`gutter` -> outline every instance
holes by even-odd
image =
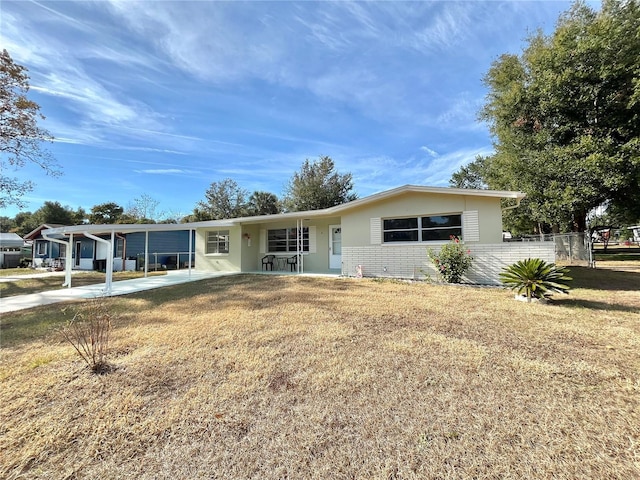
[[[514,205],[507,207],[501,209],[502,213],[503,212],[514,209],[518,207],[519,207],[521,202],[524,197],[517,197],[516,200],[516,205]]]

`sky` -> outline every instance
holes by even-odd
[[[304,162],[326,154],[334,160],[338,173],[352,173],[356,193],[361,197],[406,184],[448,186],[450,175],[479,155],[492,154],[492,140],[487,126],[476,118],[488,92],[481,79],[502,53],[521,53],[528,36],[537,30],[552,33],[559,15],[570,7],[570,1],[381,1],[377,2],[171,1],[0,1],[0,48],[6,48],[15,62],[28,68],[31,87],[28,96],[39,104],[46,119],[38,123],[56,138],[47,148],[63,169],[63,176],[53,179],[34,166],[13,172],[21,179],[32,179],[37,187],[25,197],[28,211],[35,211],[46,201],[56,201],[75,210],[113,201],[126,208],[145,195],[158,203],[157,210],[176,217],[190,213],[212,183],[229,177],[249,192],[266,191],[282,196],[290,179]],[[14,216],[19,209],[11,207],[0,215]]]

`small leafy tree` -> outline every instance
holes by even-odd
[[[352,173],[340,174],[335,171],[334,161],[329,156],[321,156],[315,161],[305,160],[299,172],[294,173],[286,188],[284,206],[287,211],[297,211],[316,210],[333,207],[356,199],[357,195],[354,191]]]
[[[205,194],[205,200],[199,202],[194,209],[193,218],[196,220],[211,220],[235,218],[247,216],[247,200],[248,192],[244,189],[240,187],[236,181],[230,178],[226,178],[218,182],[212,182]]]
[[[514,290],[520,296],[524,291],[527,298],[527,302],[531,302],[532,298],[542,298],[551,294],[551,292],[564,293],[568,293],[569,286],[559,282],[572,280],[572,278],[566,275],[567,269],[558,266],[554,263],[548,263],[538,258],[530,259],[519,261],[503,269],[499,276],[505,287]]]
[[[247,213],[252,216],[276,214],[281,212],[280,202],[275,194],[269,192],[259,191],[254,191],[249,198]]]
[[[0,209],[10,205],[24,206],[23,196],[34,189],[34,184],[30,181],[21,181],[18,177],[8,176],[8,172],[24,167],[27,163],[39,166],[50,176],[56,177],[61,174],[60,168],[50,152],[41,147],[42,142],[50,142],[54,139],[48,131],[38,126],[38,120],[45,120],[37,103],[26,98],[30,87],[28,72],[25,67],[15,63],[5,48],[0,53]]]
[[[75,350],[93,373],[101,374],[106,373],[111,369],[107,359],[111,329],[112,316],[103,298],[98,298],[90,301],[82,308],[74,316],[61,330],[62,337],[73,346]]]
[[[433,263],[440,278],[447,283],[460,283],[463,276],[471,266],[473,258],[470,254],[469,250],[465,248],[459,238],[451,235],[450,242],[442,246],[439,253],[430,248],[427,253]]]

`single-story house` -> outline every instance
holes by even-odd
[[[195,235],[195,269],[199,271],[248,272],[279,270],[298,273],[319,273],[352,276],[384,276],[402,278],[424,278],[425,274],[436,275],[427,258],[427,248],[436,250],[453,236],[462,239],[474,257],[473,266],[465,279],[473,283],[496,284],[502,267],[520,259],[538,257],[548,261],[555,261],[554,243],[524,243],[502,242],[502,199],[512,199],[516,204],[506,208],[515,208],[526,195],[520,192],[462,189],[406,185],[326,209],[209,221],[177,225],[88,225],[49,229],[48,235],[110,235],[113,240],[116,233],[147,232],[154,230],[188,230]]]
[[[70,245],[67,235],[54,232],[58,229],[71,228],[60,225],[42,224],[24,238],[33,242],[33,267],[50,267],[63,269],[67,264],[67,248],[71,251],[71,268],[79,270],[106,270],[107,258],[117,259],[113,264],[114,271],[143,269],[145,265],[145,246],[149,255],[147,268],[154,270],[165,268],[176,268],[185,267],[189,262],[193,263],[193,255],[188,253],[193,251],[195,237],[191,234],[191,247],[189,244],[190,232],[183,227],[178,230],[155,230],[145,234],[146,225],[136,229],[141,231],[128,231],[133,226],[129,225],[122,231],[119,224],[111,225],[107,229],[94,225],[80,225],[72,227],[78,232]],[[113,243],[110,237],[113,232]]]
[[[1,232],[0,235],[0,268],[14,268],[19,266],[22,255],[22,251],[25,242],[18,234]]]

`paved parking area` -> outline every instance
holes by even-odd
[[[105,296],[111,296],[124,295],[137,292],[205,279],[236,274],[238,272],[202,272],[179,270],[169,272],[165,275],[112,282],[111,292],[107,292],[105,283],[79,287],[65,288],[32,294],[0,298],[0,314],[77,299],[87,299]],[[28,278],[28,275],[18,277],[3,277],[3,281],[13,281]],[[50,272],[64,278],[64,272]],[[38,274],[38,276],[49,274]]]

